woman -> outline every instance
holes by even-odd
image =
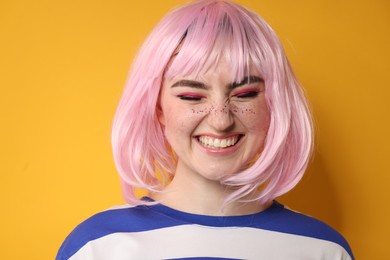
[[[190,258],[248,259],[353,259],[352,252],[342,236],[322,222],[287,209],[273,199],[292,189],[300,180],[306,168],[312,149],[313,138],[311,118],[302,90],[291,69],[278,38],[266,22],[253,12],[229,1],[203,0],[189,4],[171,12],[157,25],[143,45],[135,61],[113,123],[112,143],[115,161],[120,174],[124,196],[129,205],[99,213],[78,226],[65,241],[56,259],[167,259]],[[141,198],[136,197],[136,189],[146,189],[149,196]]]

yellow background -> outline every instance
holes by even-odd
[[[122,202],[118,178],[112,159],[110,143],[110,125],[133,56],[147,34],[165,13],[183,1],[79,0],[58,1],[46,0],[0,0],[0,146],[1,202],[0,259],[53,259],[63,239],[79,222],[97,212]],[[314,1],[304,0],[244,0],[238,1],[257,11],[272,25],[279,35],[295,70],[306,90],[314,111],[317,133],[316,153],[308,173],[298,187],[280,200],[292,208],[322,219],[340,231],[349,241],[358,259],[383,259],[388,256],[390,181],[389,173],[390,97],[388,71],[390,67],[390,3],[385,0]]]

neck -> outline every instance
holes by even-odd
[[[228,188],[217,181],[207,179],[198,174],[192,174],[187,171],[186,172],[176,171],[175,177],[169,185],[161,192],[153,194],[152,198],[164,205],[178,210],[190,213],[197,214],[215,216],[229,216],[253,214],[261,211],[270,206],[271,202],[263,205],[259,204],[257,201],[251,202],[232,202],[224,206],[224,201],[227,195],[231,192]]]

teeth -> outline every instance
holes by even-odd
[[[228,139],[226,143],[226,146],[231,146],[232,144],[231,139]]]
[[[238,139],[238,136],[235,136],[224,139],[220,139],[214,138],[207,136],[201,136],[197,138],[199,142],[207,147],[216,148],[224,148],[235,145]]]

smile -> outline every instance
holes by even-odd
[[[228,147],[233,146],[239,141],[242,136],[243,135],[235,135],[237,136],[232,136],[224,139],[216,138],[208,136],[198,136],[197,139],[199,143],[208,148],[224,148]]]

